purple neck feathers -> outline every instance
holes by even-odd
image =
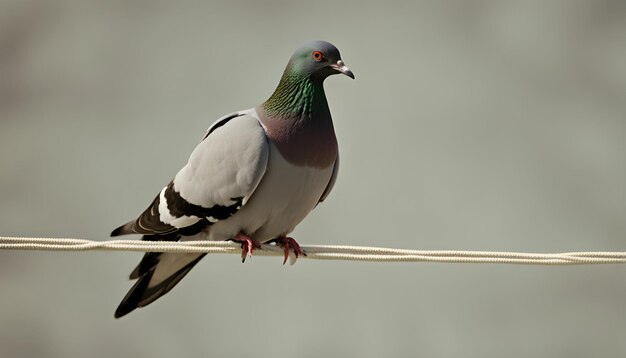
[[[326,168],[333,165],[337,157],[338,147],[331,116],[321,80],[316,80],[303,76],[297,76],[290,73],[288,68],[282,78],[276,90],[266,102],[256,108],[261,122],[266,129],[269,138],[277,147],[283,157],[289,162],[295,165],[318,168]]]

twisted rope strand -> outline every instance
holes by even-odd
[[[473,251],[447,250],[419,250],[337,245],[301,245],[308,259],[383,262],[422,262],[455,263],[519,264],[530,265],[572,265],[595,264],[615,264],[626,263],[626,252],[586,252],[540,253]],[[8,237],[0,236],[0,250],[76,251],[118,251],[192,253],[241,254],[241,247],[238,243],[226,241],[186,241],[180,242],[158,241],[122,240],[96,241],[72,238],[54,238]],[[262,244],[260,249],[255,251],[256,256],[282,256],[283,249],[272,245]]]

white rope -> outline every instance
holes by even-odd
[[[388,262],[419,262],[464,263],[518,264],[537,265],[571,265],[594,264],[617,264],[626,263],[626,252],[586,252],[540,253],[472,251],[440,250],[418,250],[336,245],[301,245],[307,256],[302,258],[313,259]],[[180,242],[125,240],[95,241],[70,238],[50,238],[6,237],[0,236],[0,250],[78,251],[88,251],[92,250],[105,251],[164,252],[186,253],[241,254],[241,245],[235,242],[223,241],[190,241]],[[255,256],[283,256],[283,248],[264,244],[253,252]]]

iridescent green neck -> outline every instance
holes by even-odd
[[[272,117],[295,118],[315,118],[321,115],[329,115],[329,111],[323,87],[323,79],[312,78],[298,73],[288,66],[280,80],[279,85],[269,99],[262,105],[267,114]]]

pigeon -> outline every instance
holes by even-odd
[[[187,163],[160,192],[145,211],[137,218],[113,230],[111,237],[130,234],[141,234],[143,240],[159,241],[214,240],[231,240],[242,244],[242,262],[262,243],[274,243],[284,249],[284,265],[292,249],[296,258],[305,254],[296,241],[288,236],[316,205],[325,200],[331,191],[336,180],[339,166],[338,145],[323,85],[324,80],[331,75],[342,74],[354,79],[354,75],[344,63],[337,48],[326,41],[313,41],[305,44],[293,53],[273,94],[263,103],[250,109],[231,113],[219,119],[210,126],[202,140],[191,154]],[[147,253],[129,276],[136,281],[119,305],[114,316],[119,318],[140,307],[144,307],[170,291],[206,255],[195,253]]]

